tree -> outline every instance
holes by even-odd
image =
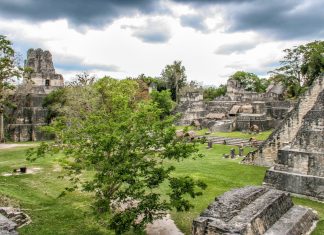
[[[102,223],[115,230],[116,234],[121,234],[132,228],[138,235],[144,229],[146,224],[164,215],[165,211],[174,208],[178,210],[189,210],[192,206],[184,195],[195,197],[202,193],[197,188],[205,188],[205,184],[187,177],[178,177],[171,174],[175,167],[164,165],[165,161],[171,159],[180,160],[189,158],[193,154],[197,155],[197,147],[195,142],[190,142],[185,138],[177,138],[173,124],[174,118],[170,116],[161,117],[163,110],[158,107],[157,103],[150,100],[138,101],[135,98],[139,84],[132,80],[117,80],[110,78],[103,78],[93,84],[78,88],[77,92],[71,92],[67,97],[65,108],[62,112],[62,116],[55,119],[48,129],[57,135],[55,143],[43,143],[39,148],[29,152],[29,158],[31,159],[43,156],[49,152],[56,152],[60,150],[65,154],[67,161],[67,167],[73,183],[71,190],[80,185],[87,191],[94,192],[95,198],[93,205]],[[78,177],[83,169],[91,169],[94,173],[93,178],[83,181],[84,177]],[[168,183],[170,188],[167,198],[162,197],[159,187],[163,183]],[[76,89],[72,87],[68,89]]]
[[[319,77],[324,73],[324,41],[316,41],[284,50],[285,54],[282,61],[280,61],[281,66],[273,71],[269,72],[272,74],[272,78],[281,82],[286,85],[288,97],[298,97],[309,86]]]
[[[229,77],[232,79],[236,80],[241,83],[245,90],[249,91],[258,92],[265,92],[266,89],[268,85],[266,82],[266,80],[261,80],[256,74],[248,72],[242,71],[238,71]]]
[[[209,87],[205,89],[204,88],[203,95],[204,99],[210,101],[215,99],[216,97],[223,96],[226,94],[227,88],[225,85],[221,85],[218,87]]]
[[[175,61],[170,65],[166,65],[164,69],[161,74],[162,75],[162,79],[166,81],[167,85],[167,88],[170,89],[172,96],[172,100],[178,102],[178,95],[179,91],[182,87],[186,85],[186,80],[185,67],[183,66],[181,61]]]
[[[7,99],[14,87],[11,83],[15,77],[20,77],[23,71],[18,65],[17,58],[11,42],[4,36],[0,34],[0,142],[5,142],[4,133],[4,109],[8,102]]]
[[[151,94],[152,102],[156,104],[157,106],[161,111],[161,118],[163,118],[171,114],[171,112],[174,106],[174,103],[171,98],[171,92],[168,90],[157,91],[153,90]]]

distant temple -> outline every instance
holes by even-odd
[[[42,105],[44,98],[52,91],[64,86],[64,80],[62,74],[56,74],[53,63],[51,53],[48,51],[44,51],[41,49],[29,49],[27,53],[27,58],[25,61],[25,68],[30,68],[31,71],[25,74],[23,84],[17,88],[16,95],[16,101],[17,107],[8,111],[7,120],[7,132],[11,140],[16,142],[25,141],[34,141],[47,139],[50,138],[38,129],[40,127],[48,124],[46,119],[47,113],[47,109],[43,108]]]

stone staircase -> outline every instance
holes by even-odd
[[[250,235],[259,235],[263,234],[270,235],[298,235],[307,234],[313,227],[318,218],[317,214],[310,209],[299,206],[294,206],[289,193],[261,186],[248,186],[248,187],[232,190],[215,199],[201,215],[192,222],[192,235],[229,235],[233,234]]]
[[[274,164],[277,158],[278,150],[283,147],[288,145],[292,142],[301,126],[304,117],[310,110],[314,105],[320,93],[324,88],[323,77],[317,79],[312,86],[301,96],[295,106],[288,114],[280,126],[276,129],[274,131],[263,144],[260,145],[258,151],[256,151],[254,159],[245,159],[244,162],[258,165],[271,166]]]
[[[276,163],[273,167],[267,170],[264,180],[265,184],[278,189],[288,191],[297,194],[301,194],[316,198],[319,200],[324,201],[324,130],[324,89],[320,94],[315,104],[309,112],[304,116],[302,125],[299,130],[296,136],[290,144],[280,149],[278,152]]]

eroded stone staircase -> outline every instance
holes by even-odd
[[[312,86],[300,97],[296,105],[288,114],[281,124],[257,150],[253,159],[245,159],[245,163],[250,163],[267,166],[272,166],[275,162],[277,158],[278,150],[288,145],[292,142],[301,126],[304,116],[311,110],[315,103],[321,91],[323,91],[324,87],[323,77],[317,79]]]
[[[307,234],[315,226],[313,226],[318,219],[317,213],[311,210],[311,209],[299,206],[294,206],[289,193],[261,186],[249,186],[247,187],[233,190],[225,193],[221,196],[215,199],[201,215],[193,221],[192,230],[192,235],[229,235],[233,234],[250,235],[259,235],[263,234],[270,235],[288,235],[292,234],[296,235]]]

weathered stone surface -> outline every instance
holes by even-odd
[[[306,234],[313,225],[314,221],[319,219],[316,213],[309,209],[301,206],[294,206],[275,223],[270,229],[266,231],[265,235],[282,235],[287,234],[291,235],[300,234]]]
[[[17,225],[17,227],[21,227],[30,223],[31,221],[30,217],[26,214],[24,213],[19,209],[11,207],[0,207],[0,213],[9,219]]]
[[[58,74],[55,73],[54,64],[53,66],[52,56],[50,52],[48,51],[43,51],[43,50],[39,48],[37,49],[29,49],[27,53],[27,58],[25,62],[25,67],[30,67],[33,71],[31,75],[31,78],[34,84],[34,86],[38,87],[38,91],[40,87],[45,88],[45,90],[42,90],[48,93],[47,90],[51,90],[52,87],[60,87],[64,85],[63,83],[64,83],[62,75]]]
[[[323,141],[324,135],[323,131],[324,121],[319,117],[323,117],[323,109],[321,112],[319,108],[323,107],[323,103],[318,102],[324,98],[320,95],[323,91],[324,87],[323,76],[316,81],[314,83],[305,94],[300,97],[298,101],[281,123],[255,153],[255,158],[251,159],[245,159],[244,162],[260,165],[271,166],[277,161],[278,151],[284,147],[292,145],[294,148],[301,149],[313,149],[317,146],[323,146]],[[305,124],[302,128],[303,122]],[[278,113],[272,115],[278,115]]]
[[[18,233],[16,232],[17,224],[13,222],[1,214],[0,215],[0,235],[17,235]]]
[[[42,49],[29,49],[27,53],[27,58],[25,62],[25,67],[29,67],[32,68],[32,73],[28,75],[28,77],[24,78],[24,84],[17,89],[17,96],[19,101],[16,109],[12,109],[7,111],[8,120],[6,121],[7,133],[9,133],[11,140],[16,142],[31,141],[46,140],[51,138],[51,136],[47,135],[38,128],[47,124],[46,116],[48,111],[42,107],[43,100],[50,92],[64,86],[64,81],[62,75],[55,73],[51,52],[47,51],[43,51]]]
[[[324,201],[324,177],[320,177],[316,176],[300,174],[283,171],[278,171],[273,169],[269,169],[266,173],[264,180],[265,185],[266,185],[297,194],[300,194],[316,198]]]
[[[193,221],[192,230],[192,235],[199,235],[244,234],[248,235],[260,234],[264,234],[268,231],[276,231],[281,235],[290,234],[302,234],[310,229],[317,218],[315,214],[310,209],[302,208],[297,208],[293,209],[293,203],[289,194],[285,192],[269,188],[258,186],[244,187],[246,188],[237,189],[227,192],[215,200],[198,218]],[[282,221],[289,221],[289,226],[281,226]],[[295,213],[299,213],[299,217],[292,218]],[[289,233],[293,231],[296,233]]]
[[[282,148],[278,151],[277,160],[273,168],[267,171],[264,181],[267,185],[272,186],[278,189],[284,190],[295,193],[315,197],[320,200],[324,200],[324,119],[324,89],[319,94],[314,105],[303,118],[302,123],[296,135],[292,140],[290,144]]]

